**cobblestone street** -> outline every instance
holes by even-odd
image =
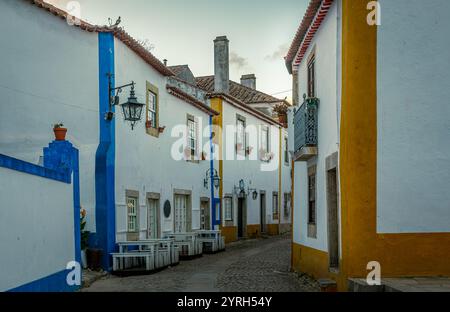
[[[193,291],[210,292],[214,291],[245,292],[293,292],[318,291],[318,285],[309,278],[289,272],[290,254],[290,238],[287,236],[243,241],[228,245],[226,251],[215,255],[205,255],[201,258],[190,261],[183,261],[176,266],[151,275],[127,277],[123,278],[112,276],[107,276],[94,283],[88,288],[83,289],[83,291],[95,292],[100,291],[123,292],[135,291],[140,292],[182,292]]]

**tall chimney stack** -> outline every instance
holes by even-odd
[[[256,90],[256,78],[255,74],[250,74],[246,75],[242,75],[241,78],[241,84],[254,90]]]
[[[218,36],[214,41],[214,59],[215,73],[214,71],[215,77],[215,84],[214,91],[222,93],[229,93],[229,41],[226,36]]]

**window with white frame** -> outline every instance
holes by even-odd
[[[241,117],[242,116],[237,116],[236,131],[236,150],[237,154],[245,155],[246,143],[246,131],[245,133],[246,123],[245,118]]]
[[[128,196],[126,197],[127,211],[127,231],[131,233],[136,232],[138,232],[138,221],[137,217],[138,203],[138,198],[136,197]]]
[[[192,160],[198,159],[197,158],[198,135],[198,125],[195,117],[190,115],[188,115],[187,120],[188,141],[189,159]]]
[[[225,211],[224,209],[225,215],[225,221],[232,221],[233,219],[233,202],[232,197],[225,197],[224,200],[224,205]]]
[[[148,100],[147,119],[147,123],[148,121],[147,127],[156,128],[157,126],[157,95],[149,90],[148,95]]]
[[[284,196],[284,217],[286,217],[286,218],[290,216],[290,208],[291,202],[290,204],[291,199],[291,195],[289,193],[285,193]]]
[[[263,126],[261,132],[261,149],[265,152],[263,153],[268,153],[269,151],[269,129],[267,126]]]

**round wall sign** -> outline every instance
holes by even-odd
[[[167,218],[169,218],[171,213],[171,205],[169,200],[166,200],[164,204],[164,216]]]

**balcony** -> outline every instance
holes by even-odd
[[[295,111],[294,120],[295,142],[295,146],[294,161],[306,161],[318,154],[318,113],[319,99],[315,98],[307,98],[305,97],[302,105]]]

